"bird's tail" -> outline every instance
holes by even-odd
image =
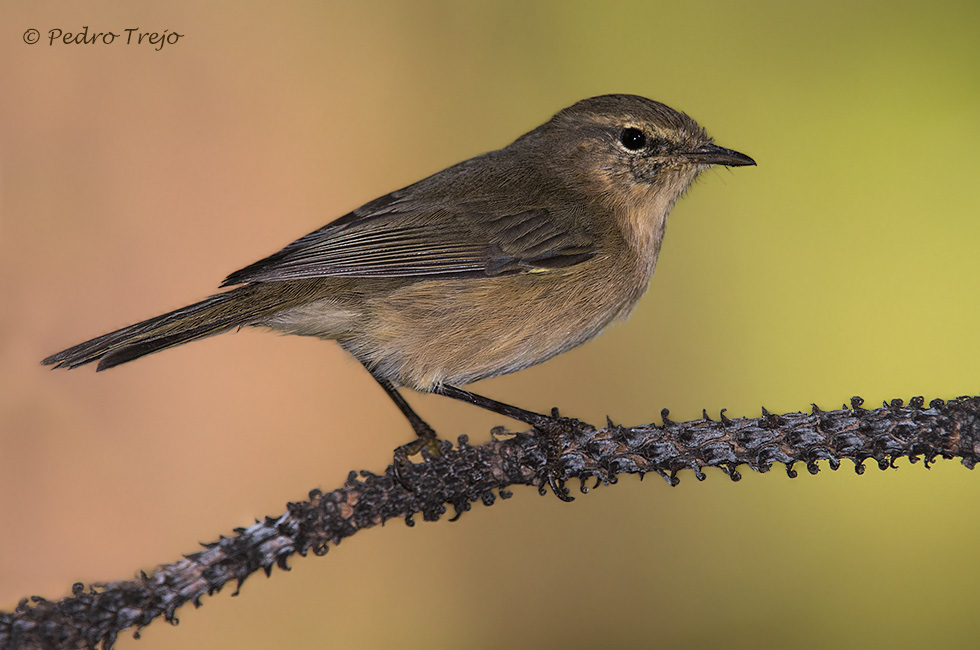
[[[101,371],[155,352],[254,323],[264,316],[280,309],[289,301],[258,290],[257,285],[246,285],[233,290],[212,296],[202,301],[92,339],[45,358],[41,364],[72,369],[99,360],[97,370]]]

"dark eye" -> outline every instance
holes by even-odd
[[[620,142],[628,151],[638,151],[644,148],[648,142],[644,132],[634,127],[628,127],[622,130],[620,137]]]

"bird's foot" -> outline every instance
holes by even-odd
[[[423,453],[423,462],[428,458],[442,456],[441,446],[443,442],[432,428],[423,422],[421,426],[414,426],[417,438],[411,442],[395,448],[393,456],[392,471],[394,477],[402,487],[411,492],[414,488],[403,474],[401,470],[406,467],[412,465],[411,457]]]
[[[420,454],[424,449],[430,457],[437,457],[442,455],[441,448],[442,441],[431,428],[426,427],[426,430],[416,431],[417,435],[416,439],[409,443],[397,447],[394,451],[394,459],[397,464],[405,465],[410,463],[410,457]]]
[[[550,416],[542,416],[533,423],[534,428],[542,434],[539,439],[545,451],[546,457],[546,464],[542,470],[542,482],[539,488],[539,493],[544,494],[546,490],[544,486],[545,482],[559,499],[566,502],[570,502],[574,500],[561,477],[561,468],[559,463],[563,449],[562,444],[562,437],[576,433],[588,425],[576,419],[560,416],[558,408],[553,408]]]

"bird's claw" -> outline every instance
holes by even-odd
[[[392,469],[393,475],[400,485],[408,491],[413,491],[412,487],[401,472],[402,468],[412,464],[410,457],[420,454],[424,450],[429,457],[437,457],[442,456],[441,441],[432,429],[428,427],[424,430],[417,430],[417,438],[411,442],[397,447],[394,451]],[[423,454],[423,460],[427,457]]]
[[[558,498],[565,502],[574,501],[574,497],[570,496],[564,485],[564,480],[560,478],[561,473],[559,464],[562,448],[562,435],[573,432],[581,423],[577,420],[560,416],[557,408],[553,408],[550,417],[544,416],[533,426],[542,434],[540,442],[544,445],[547,460],[543,470],[543,481],[538,491],[543,495],[545,491],[544,480]]]

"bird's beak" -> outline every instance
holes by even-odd
[[[750,157],[736,151],[718,146],[713,144],[708,144],[691,151],[679,153],[679,157],[685,162],[700,164],[712,164],[728,166],[753,166],[757,163]]]

